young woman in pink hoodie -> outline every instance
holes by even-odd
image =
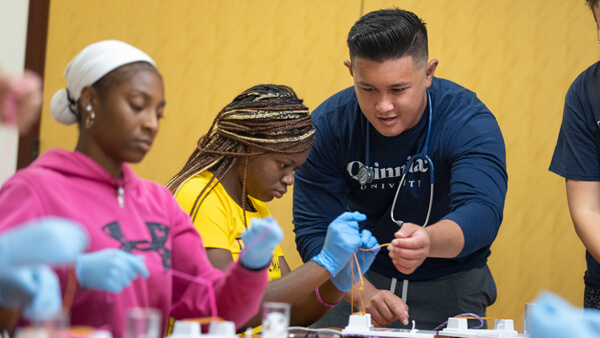
[[[240,260],[223,271],[213,268],[208,259],[201,239],[188,216],[179,206],[169,191],[160,185],[137,177],[127,164],[140,162],[152,146],[165,106],[163,80],[151,58],[138,49],[120,41],[106,40],[87,46],[67,66],[64,74],[68,87],[56,93],[51,101],[51,113],[62,124],[77,123],[80,131],[75,151],[50,149],[28,167],[20,171],[5,183],[0,190],[0,233],[30,220],[52,215],[67,218],[82,224],[89,234],[90,242],[87,251],[78,257],[75,266],[55,269],[63,291],[72,301],[70,311],[71,324],[107,329],[117,338],[123,336],[127,309],[135,307],[157,308],[162,312],[163,328],[168,317],[180,318],[217,316],[241,325],[256,313],[267,283],[267,271],[273,250],[284,234],[275,222],[259,220],[245,232],[245,241],[250,244]],[[1,309],[0,317],[4,319],[17,316],[19,309]],[[73,281],[77,282],[75,292],[66,286]]]

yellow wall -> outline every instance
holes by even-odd
[[[507,148],[509,186],[503,226],[493,247],[490,265],[499,287],[498,302],[489,310],[488,315],[512,318],[520,330],[524,303],[533,300],[542,289],[554,291],[578,306],[582,306],[584,259],[584,250],[573,230],[567,208],[563,179],[547,171],[560,125],[564,95],[571,81],[588,66],[597,60],[598,52],[594,19],[583,0],[413,0],[409,1],[345,0],[247,0],[180,0],[176,1],[140,0],[51,0],[45,87],[45,103],[65,83],[61,75],[68,61],[87,44],[109,38],[121,39],[139,47],[155,58],[165,79],[167,103],[166,116],[154,148],[142,164],[133,167],[140,176],[163,183],[178,170],[192,150],[198,137],[205,132],[216,113],[236,95],[252,85],[263,82],[289,84],[311,109],[334,92],[352,84],[342,61],[347,57],[345,38],[349,29],[362,13],[381,8],[396,6],[414,11],[428,23],[430,41],[430,57],[441,60],[436,75],[450,79],[475,91],[495,114],[503,131]],[[52,147],[74,148],[77,128],[60,126],[51,119],[46,103],[42,119],[41,142],[42,151]],[[269,205],[286,232],[284,251],[292,266],[301,264],[295,248],[291,223],[291,193]]]

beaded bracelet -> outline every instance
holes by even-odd
[[[327,302],[323,300],[319,292],[319,288],[318,287],[315,289],[315,293],[316,297],[320,304],[326,307],[332,308],[339,304],[341,301],[341,300],[334,304],[327,303]]]

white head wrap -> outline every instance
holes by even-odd
[[[126,43],[115,40],[105,40],[90,45],[85,48],[76,56],[71,61],[66,68],[63,74],[67,81],[67,88],[59,90],[53,97],[50,104],[50,110],[54,118],[62,124],[69,125],[77,122],[77,117],[69,108],[70,104],[69,95],[72,102],[77,102],[80,98],[82,89],[86,86],[90,86],[105,75],[118,67],[131,63],[141,61],[145,61],[156,67],[155,63],[152,58],[142,51]],[[76,110],[77,106],[71,106],[71,109]]]

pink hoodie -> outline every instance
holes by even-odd
[[[109,329],[116,338],[123,336],[127,308],[135,307],[154,307],[163,313],[163,329],[169,315],[177,319],[216,316],[235,322],[238,328],[257,313],[267,282],[267,270],[253,271],[244,268],[238,261],[230,266],[226,272],[213,268],[207,257],[203,244],[189,217],[179,206],[168,190],[157,184],[137,177],[127,164],[123,165],[123,178],[115,179],[94,161],[81,153],[52,148],[27,168],[20,170],[0,188],[0,232],[29,220],[50,215],[68,218],[83,224],[90,236],[89,252],[110,248],[119,248],[144,257],[150,273],[149,279],[138,278],[120,293],[87,290],[78,285],[71,309],[71,325],[83,325]],[[66,267],[57,270],[64,293],[68,275]],[[198,277],[194,282],[178,277],[181,273]]]

